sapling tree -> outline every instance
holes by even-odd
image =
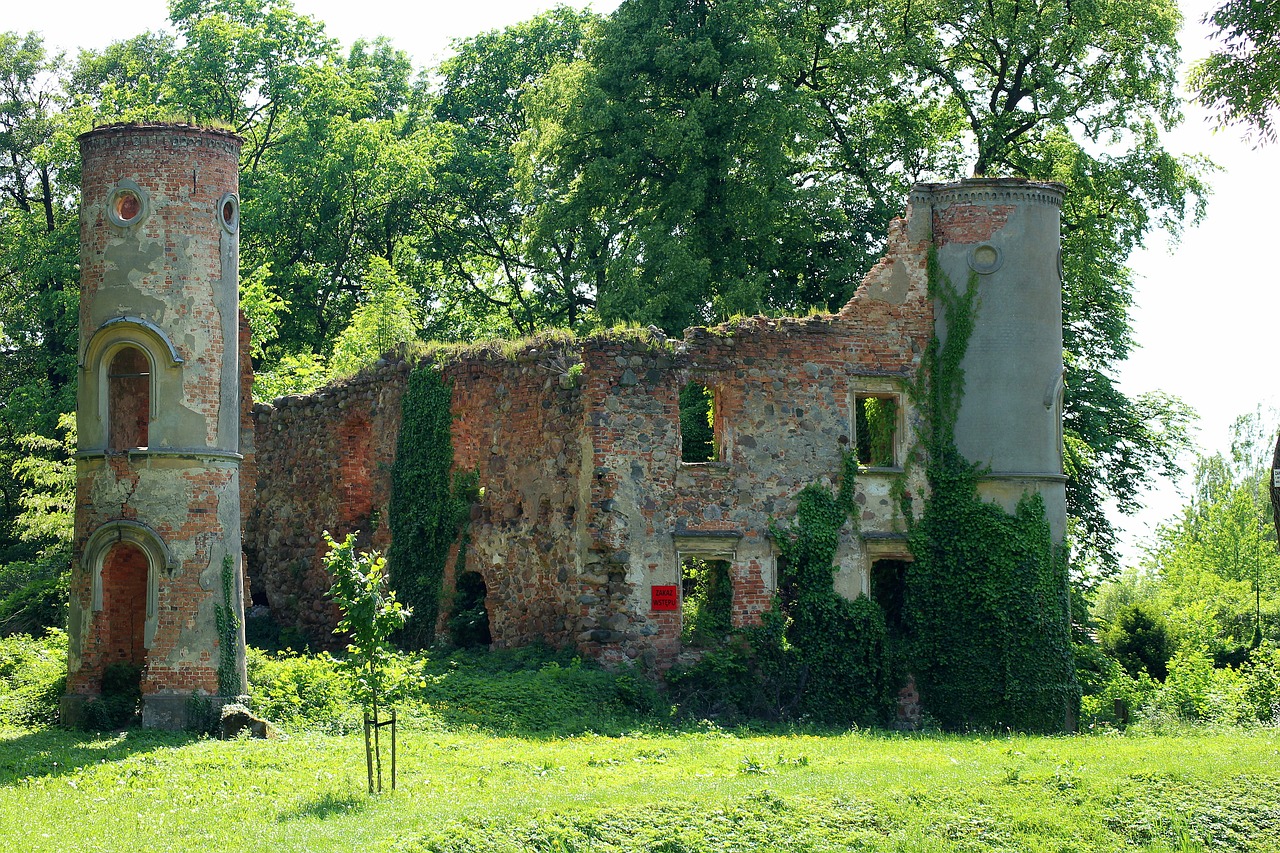
[[[347,655],[342,664],[354,682],[355,694],[365,713],[365,743],[369,790],[374,793],[376,768],[377,791],[381,791],[380,710],[394,701],[404,681],[402,668],[397,666],[389,638],[410,617],[410,610],[403,607],[387,584],[386,560],[379,552],[357,552],[355,534],[348,534],[342,542],[336,542],[326,530],[323,534],[328,550],[323,561],[334,580],[327,595],[341,608],[342,616],[334,632],[348,636]],[[392,789],[395,784],[394,712],[391,717],[392,729]]]

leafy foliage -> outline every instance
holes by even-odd
[[[400,345],[417,340],[421,323],[416,295],[398,278],[389,264],[383,258],[371,258],[365,285],[365,302],[353,313],[350,324],[338,335],[330,363],[330,375],[341,376],[353,374]]]
[[[682,621],[681,644],[705,647],[721,642],[732,630],[732,609],[733,591],[728,562],[723,560],[705,560],[691,557],[684,560],[682,566],[682,583],[684,587],[682,599]]]
[[[681,461],[687,463],[702,463],[716,460],[718,456],[714,438],[714,393],[704,385],[691,381],[680,391],[679,402],[681,437]]]
[[[242,695],[244,686],[240,671],[241,633],[243,615],[235,594],[235,559],[228,553],[224,558],[220,573],[222,602],[215,604],[215,622],[218,634],[219,661],[217,669],[218,685],[222,696],[230,697]]]
[[[1130,676],[1136,678],[1140,672],[1144,672],[1157,682],[1163,682],[1168,674],[1169,660],[1173,653],[1172,640],[1161,616],[1140,604],[1135,603],[1123,609],[1100,640],[1104,651],[1119,662]]]
[[[327,550],[324,558],[325,568],[334,579],[328,595],[338,606],[342,615],[334,632],[347,637],[346,655],[340,662],[354,684],[353,697],[377,721],[379,703],[390,704],[398,697],[403,676],[393,664],[391,636],[404,625],[411,613],[396,600],[395,593],[387,587],[386,559],[376,552],[357,552],[355,534],[348,534],[342,542],[333,541],[326,530],[323,536]]]
[[[1265,0],[1227,0],[1206,17],[1206,23],[1213,24],[1215,37],[1221,42],[1220,48],[1194,68],[1189,83],[1200,103],[1218,113],[1219,124],[1241,126],[1256,133],[1261,142],[1275,142],[1277,112],[1280,108],[1280,8]]]
[[[62,629],[51,629],[39,637],[21,634],[0,638],[0,725],[24,727],[40,727],[52,725],[58,720],[60,698],[65,691],[67,643],[67,635]]]

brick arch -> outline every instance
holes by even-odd
[[[143,443],[147,441],[149,423],[156,418],[162,372],[171,369],[178,369],[177,387],[181,387],[181,369],[185,362],[167,335],[155,324],[138,317],[120,316],[107,321],[94,331],[84,346],[80,367],[83,372],[82,381],[89,383],[91,401],[96,397],[97,416],[105,429],[105,449],[122,450],[140,444],[122,437],[122,430],[131,437],[141,436]],[[141,358],[135,356],[131,379],[122,380],[113,369],[120,358],[139,353]]]
[[[146,525],[133,521],[119,520],[104,524],[91,535],[84,549],[82,565],[91,572],[92,582],[91,609],[105,621],[101,627],[109,634],[112,630],[112,583],[119,581],[131,584],[133,580],[121,581],[132,577],[130,567],[142,564],[143,588],[142,648],[147,649],[152,645],[158,623],[158,596],[159,576],[161,571],[171,572],[176,566],[173,556],[159,535]],[[122,551],[119,547],[128,545],[132,551]]]
[[[96,618],[98,622],[95,633],[101,644],[102,664],[127,663],[139,666],[145,665],[150,638],[147,631],[148,611],[149,562],[146,553],[133,542],[121,541],[110,545],[103,556],[101,571],[102,585],[102,606]]]

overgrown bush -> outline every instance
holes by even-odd
[[[15,634],[37,635],[49,629],[60,629],[65,627],[67,618],[68,578],[66,574],[55,577],[46,577],[28,582],[0,600],[0,636]]]
[[[0,639],[0,726],[39,727],[55,724],[59,714],[59,701],[65,690],[67,651],[67,634],[59,629],[51,629],[40,639],[29,635],[16,635]]]
[[[309,728],[334,733],[342,733],[359,730],[361,726],[361,716],[350,691],[350,684],[334,659],[326,654],[310,655],[289,651],[271,654],[250,647],[247,656],[248,677],[253,708],[260,715],[285,728]]]
[[[1168,674],[1170,660],[1174,651],[1174,644],[1164,620],[1150,605],[1139,602],[1122,607],[1113,622],[1100,638],[1101,646],[1106,653],[1117,660],[1132,677],[1137,677],[1139,672],[1145,672],[1157,681],[1163,682]]]
[[[536,646],[522,649],[497,651],[465,650],[442,656],[419,652],[396,655],[395,665],[408,673],[406,694],[400,703],[402,725],[476,729],[505,734],[540,735],[572,735],[587,732],[617,734],[651,722],[658,705],[656,690],[646,681],[630,674],[612,673],[567,653]],[[362,716],[338,663],[330,655],[268,654],[250,648],[248,661],[252,703],[256,712],[286,729],[312,729],[335,733],[358,731]]]
[[[651,721],[658,706],[657,694],[648,682],[632,674],[609,672],[570,653],[535,646],[511,651],[458,651],[447,657],[425,658],[419,670],[421,682],[408,704],[416,704],[424,714],[451,728],[472,727],[497,733],[532,735],[619,734]]]
[[[85,704],[81,725],[89,731],[103,731],[122,728],[135,724],[140,718],[142,697],[141,690],[142,667],[131,663],[117,662],[106,666],[103,671],[100,695]]]
[[[1132,678],[1119,662],[1107,657],[1109,668],[1104,683],[1085,697],[1082,703],[1082,723],[1087,727],[1102,724],[1118,724],[1113,708],[1117,699],[1122,701],[1130,714],[1130,721],[1158,727],[1166,722],[1201,724],[1252,725],[1280,726],[1280,650],[1267,644],[1251,652],[1240,667],[1216,667],[1208,649],[1189,645],[1170,658],[1167,676],[1163,684],[1154,680],[1142,669]]]

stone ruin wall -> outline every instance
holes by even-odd
[[[578,359],[573,348],[557,344],[531,344],[510,359],[486,350],[447,365],[443,378],[453,386],[455,471],[477,471],[484,496],[472,508],[464,570],[478,572],[485,581],[491,634],[496,647],[515,647],[541,640],[557,647],[572,645],[579,626],[573,612],[583,565],[580,520],[587,516],[583,437],[583,395],[569,369]],[[446,567],[441,610],[447,613],[456,572],[453,559]]]
[[[268,603],[278,624],[297,627],[314,645],[333,646],[332,631],[339,614],[325,595],[332,581],[323,566],[322,531],[327,530],[337,539],[358,531],[360,548],[386,550],[391,538],[385,521],[390,495],[390,474],[401,417],[400,402],[407,384],[408,364],[392,361],[347,381],[307,395],[292,395],[254,406],[254,467],[256,471],[256,493],[245,536],[245,548],[254,604]]]
[[[535,343],[510,356],[484,347],[447,364],[443,375],[453,384],[455,470],[477,470],[484,497],[472,508],[464,568],[484,577],[494,646],[516,646],[539,640],[573,648],[604,662],[668,666],[679,652],[679,613],[650,611],[649,586],[680,583],[680,551],[706,541],[730,542],[735,625],[754,623],[771,601],[777,569],[769,522],[792,515],[797,493],[811,482],[832,485],[851,440],[854,392],[902,392],[916,371],[933,327],[925,280],[926,242],[911,242],[900,220],[890,232],[890,251],[840,314],[805,318],[752,318],[716,327],[688,329],[682,341],[634,333]],[[329,643],[336,614],[323,595],[330,582],[321,563],[320,532],[362,531],[361,546],[387,550],[391,471],[410,364],[386,360],[373,370],[317,392],[256,406],[254,448],[258,490],[246,541],[256,600],[267,599],[279,623],[298,626],[314,643]],[[689,380],[702,383],[715,392],[720,460],[693,465],[680,462],[678,392]],[[890,499],[891,470],[860,474],[856,494],[863,534],[894,536],[903,526]],[[837,588],[850,598],[867,591],[867,549],[846,529],[838,557]],[[456,573],[452,558],[444,579],[439,628],[447,612]],[[906,410],[899,445],[911,442],[914,413]],[[923,471],[913,471],[906,487],[917,495],[923,488]]]

